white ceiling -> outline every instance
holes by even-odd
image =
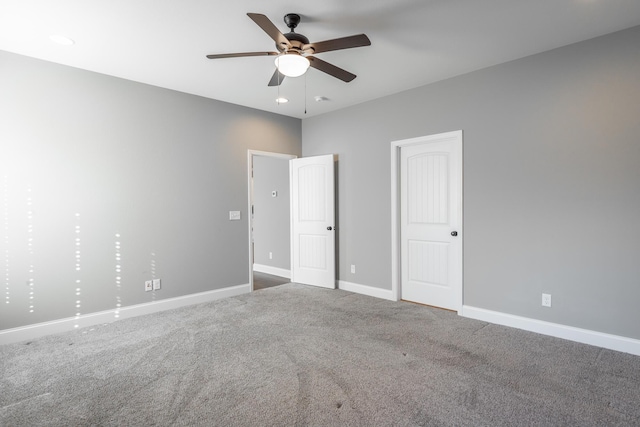
[[[236,0],[0,0],[0,49],[92,71],[299,118],[309,117],[497,64],[634,26],[640,25],[640,0],[314,0]],[[313,42],[364,33],[371,39],[372,46],[318,54],[320,58],[358,75],[352,83],[346,83],[311,68],[304,78],[287,78],[279,89],[266,86],[274,70],[273,56],[207,60],[206,54],[275,50],[274,42],[247,16],[246,12],[263,13],[284,33],[288,31],[282,19],[286,13],[299,13],[303,18],[296,31],[305,35]],[[62,46],[49,41],[49,35],[64,35],[76,41],[74,46]],[[278,92],[292,101],[279,106],[275,101]],[[314,96],[325,96],[329,101],[315,102]]]

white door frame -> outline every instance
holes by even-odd
[[[401,263],[401,253],[400,249],[401,245],[401,237],[400,228],[401,224],[400,209],[400,151],[402,147],[424,144],[438,140],[453,138],[460,138],[461,141],[463,132],[461,130],[395,141],[391,141],[391,239],[392,243],[391,252],[391,270],[392,298],[396,301],[401,300],[401,271],[400,267]],[[463,307],[463,291],[460,295],[459,307]],[[464,235],[461,224],[460,231],[461,239]],[[464,277],[462,274],[462,285],[464,290]],[[464,199],[462,191],[461,198]],[[463,165],[461,161],[461,170]]]
[[[253,220],[252,209],[254,196],[253,181],[253,167],[254,163],[253,160],[254,156],[262,156],[282,159],[287,160],[294,159],[298,157],[297,155],[288,154],[253,150],[247,150],[247,162],[248,166],[247,170],[248,195],[248,207],[247,211],[248,221],[248,236],[249,266],[250,290],[253,291],[253,264],[254,260],[252,248],[253,238],[252,232],[253,228]]]

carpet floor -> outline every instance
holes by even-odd
[[[5,426],[484,426],[589,426],[640,425],[640,357],[464,318],[447,311],[407,303],[382,300],[338,290],[328,290],[293,284],[286,284],[245,295],[124,320],[0,347],[0,425]]]

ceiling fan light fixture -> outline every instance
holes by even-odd
[[[275,64],[280,73],[288,77],[298,77],[302,75],[306,72],[310,65],[310,63],[308,59],[298,54],[284,54],[276,57]]]

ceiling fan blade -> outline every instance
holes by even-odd
[[[303,46],[302,50],[306,51],[308,50],[312,50],[314,54],[331,51],[366,46],[372,45],[369,39],[365,34],[355,35],[346,37],[307,44]]]
[[[278,29],[264,14],[250,13],[246,14],[275,41],[278,46],[281,46],[283,51],[287,49],[292,48],[288,40]]]
[[[205,55],[210,59],[233,58],[237,57],[241,57],[264,56],[274,56],[279,54],[276,52],[247,52],[243,53],[220,54],[215,54]]]
[[[285,77],[282,73],[281,74],[277,68],[276,69],[268,85],[269,86],[279,86],[283,81]]]
[[[328,74],[341,80],[345,82],[349,82],[356,78],[356,75],[349,72],[336,66],[315,57],[310,56],[306,58],[310,61],[310,66]]]

